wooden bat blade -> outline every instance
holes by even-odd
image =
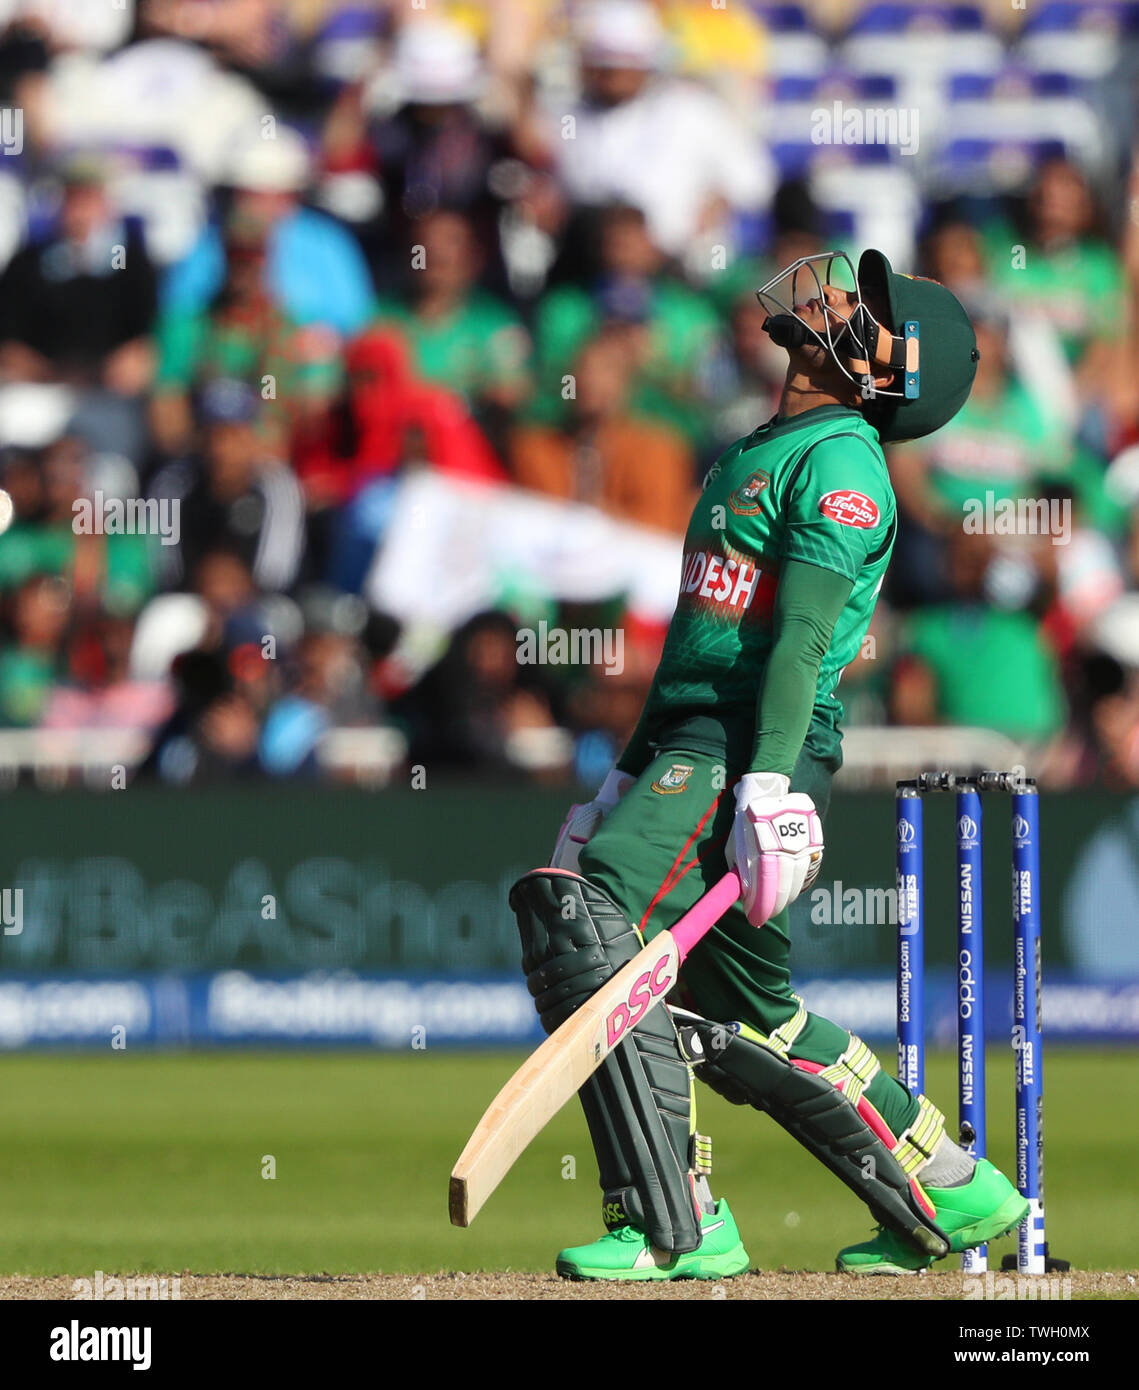
[[[677,980],[681,963],[700,939],[740,895],[741,885],[737,873],[731,869],[672,927],[650,942],[550,1035],[507,1082],[483,1116],[452,1171],[449,1192],[450,1219],[453,1225],[468,1227],[523,1150],[599,1066],[630,1029],[665,997]]]
[[[630,1028],[664,997],[677,979],[681,957],[671,933],[663,932],[599,989],[538,1047],[504,1086],[484,1114],[452,1171],[449,1192],[450,1219],[453,1225],[468,1227],[523,1151],[548,1122],[581,1087]]]

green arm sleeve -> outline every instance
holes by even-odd
[[[815,702],[819,672],[837,621],[853,589],[852,581],[834,571],[801,561],[787,560],[777,587],[773,617],[774,644],[767,663],[757,702],[756,728],[750,770],[777,773],[790,776],[806,735]]]

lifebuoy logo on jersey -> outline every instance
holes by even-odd
[[[850,489],[830,491],[819,500],[819,512],[840,524],[867,530],[877,525],[880,519],[880,511],[876,503],[863,493]]]

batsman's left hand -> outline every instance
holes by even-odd
[[[608,774],[594,800],[585,805],[572,805],[560,830],[550,862],[551,866],[580,873],[580,851],[596,832],[601,823],[636,780],[633,776],[614,767]]]
[[[816,880],[821,864],[824,846],[821,820],[810,797],[804,793],[790,793],[790,779],[780,774],[746,773],[736,786],[736,814],[726,852],[728,864],[736,869],[742,884],[741,900],[749,921],[758,928],[781,911]]]

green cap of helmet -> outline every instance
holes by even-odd
[[[950,421],[969,396],[979,358],[975,334],[967,313],[952,292],[937,281],[896,273],[880,251],[866,250],[859,259],[858,281],[863,297],[889,307],[890,320],[885,326],[896,336],[917,337],[917,383],[908,369],[903,375],[908,393],[903,397],[883,396],[867,404],[864,412],[884,443],[911,440],[927,436]],[[902,380],[890,389],[902,389]]]

